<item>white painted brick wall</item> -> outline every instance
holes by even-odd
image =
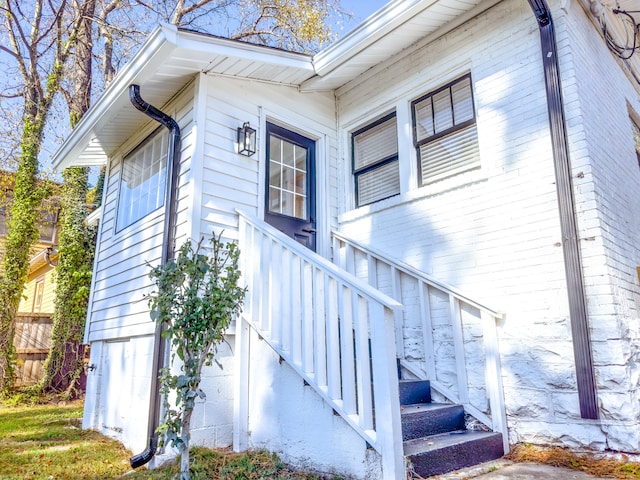
[[[453,178],[418,190],[415,177],[412,189],[378,204],[353,211],[347,193],[340,207],[340,230],[353,237],[463,290],[474,298],[508,314],[500,326],[504,385],[512,440],[556,442],[571,445],[640,451],[637,435],[624,433],[639,415],[638,362],[638,285],[634,267],[640,264],[640,186],[640,173],[632,144],[626,102],[640,108],[637,94],[610,55],[579,6],[570,1],[566,11],[551,2],[558,41],[586,287],[602,421],[582,421],[579,413],[554,172],[538,28],[528,2],[506,1],[441,39],[413,50],[410,54],[379,70],[379,74],[339,91],[339,125],[346,130],[341,145],[348,146],[348,133],[374,120],[380,111],[401,110],[402,105],[470,70],[473,80],[482,166],[481,172]],[[352,187],[349,151],[342,148],[338,168],[343,181],[339,188],[348,193]],[[414,158],[401,158],[400,162],[413,162]],[[398,124],[411,120],[398,117]],[[399,141],[412,142],[408,136]]]

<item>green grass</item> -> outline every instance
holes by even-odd
[[[68,405],[38,405],[7,407],[0,407],[0,478],[7,480],[54,479],[101,479],[118,477],[129,470],[128,459],[130,454],[118,443],[95,432],[80,430],[79,423],[82,413],[82,403],[75,402]]]
[[[92,480],[118,478],[127,473],[125,480],[168,480],[174,478],[179,469],[176,464],[152,471],[141,468],[132,473],[129,464],[130,452],[123,448],[121,444],[95,432],[80,429],[82,402],[75,402],[64,405],[38,405],[30,401],[28,406],[14,400],[0,403],[0,480]],[[319,480],[324,477],[295,471],[279,460],[277,456],[264,452],[250,452],[239,454],[224,450],[212,450],[195,447],[192,451],[192,479],[251,480],[267,479],[282,480]]]
[[[277,456],[263,451],[257,451],[242,453],[235,453],[224,450],[213,450],[201,448],[192,448],[191,474],[193,480],[217,479],[226,480],[261,480],[265,479],[282,480],[320,480],[324,478],[330,478],[338,480],[338,477],[324,477],[295,471],[279,460]],[[169,480],[174,478],[179,470],[177,464],[162,469],[141,471],[126,476],[127,480]]]

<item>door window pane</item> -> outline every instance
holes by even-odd
[[[269,141],[269,182],[270,186],[269,197],[269,212],[304,219],[308,217],[307,206],[307,192],[308,184],[307,157],[308,153],[307,149],[275,135],[271,135]]]

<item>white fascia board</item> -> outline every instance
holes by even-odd
[[[422,11],[435,4],[438,0],[427,1],[423,0],[393,0],[372,15],[342,39],[313,57],[313,63],[317,74],[321,76],[328,74],[349,60]]]
[[[162,25],[155,28],[147,40],[140,48],[132,60],[121,70],[112,82],[71,132],[65,141],[52,157],[52,165],[55,170],[62,170],[67,167],[75,165],[74,160],[93,142],[95,125],[123,95],[128,96],[128,86],[140,76],[142,71],[151,68],[155,68],[175,49],[178,31],[176,27],[171,25]]]
[[[250,43],[188,31],[179,31],[176,44],[179,48],[196,52],[203,52],[210,53],[212,57],[221,57],[225,56],[268,64],[274,64],[307,70],[312,74],[315,73],[312,61],[312,57],[308,55]],[[207,71],[206,66],[203,71]]]

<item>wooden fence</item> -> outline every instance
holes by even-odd
[[[17,352],[17,364],[16,373],[17,377],[16,386],[22,386],[33,385],[41,379],[43,374],[43,366],[47,356],[51,339],[52,321],[50,314],[18,313],[16,321],[16,330],[14,340],[14,344]]]

